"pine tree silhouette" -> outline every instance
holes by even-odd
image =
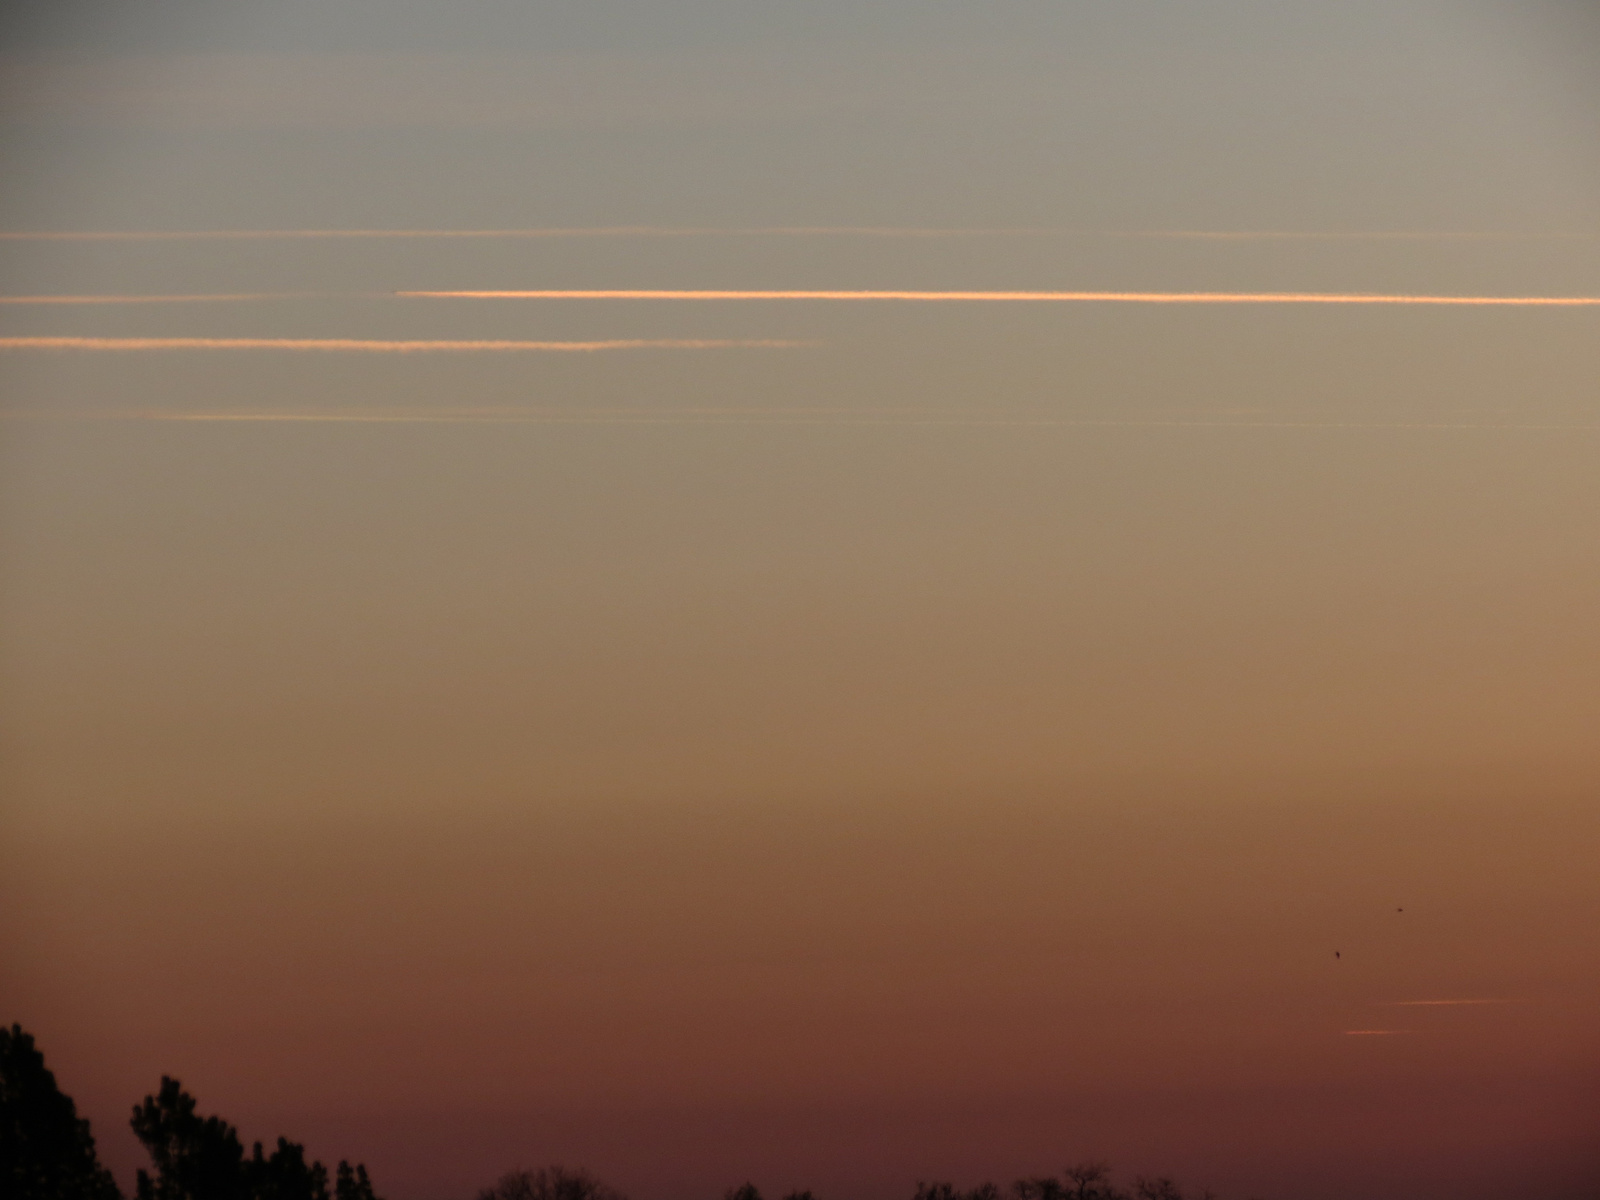
[[[216,1116],[200,1117],[195,1099],[183,1090],[179,1081],[164,1076],[159,1090],[135,1107],[131,1126],[151,1157],[154,1174],[142,1169],[138,1172],[137,1200],[377,1200],[364,1165],[340,1161],[331,1198],[328,1171],[322,1163],[307,1159],[303,1145],[279,1136],[270,1155],[258,1141],[247,1159],[235,1128]]]
[[[244,1172],[244,1151],[235,1129],[217,1116],[200,1117],[195,1099],[184,1091],[177,1080],[163,1076],[160,1089],[134,1108],[130,1125],[152,1160],[155,1175],[141,1168],[137,1176],[137,1200],[250,1200]]]
[[[77,1116],[73,1100],[59,1089],[31,1035],[14,1023],[9,1030],[0,1027],[0,1194],[11,1200],[120,1200],[120,1192],[111,1174],[99,1164],[89,1122]]]

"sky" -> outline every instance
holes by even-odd
[[[141,1160],[126,1114],[169,1073],[253,1140],[288,1134],[324,1160],[363,1159],[388,1200],[463,1199],[513,1166],[583,1165],[637,1200],[705,1200],[742,1181],[831,1200],[906,1200],[919,1179],[1005,1182],[1094,1157],[1245,1200],[1588,1200],[1600,1184],[1600,407],[1600,24],[1591,5],[1540,0],[1000,0],[546,1],[9,4],[0,20],[0,906],[0,1018],[32,1030],[126,1188]]]

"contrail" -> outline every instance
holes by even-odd
[[[168,410],[0,411],[0,419],[47,421],[83,421],[88,420],[220,423],[585,425],[741,425],[856,427],[1048,428],[1061,429],[1375,431],[1600,432],[1600,425],[1532,424],[1496,424],[1453,422],[1328,422],[1283,420],[1085,419],[1013,416],[950,415],[822,409],[637,408],[592,410],[512,408],[470,409],[383,409],[243,411]],[[1406,1002],[1407,1004],[1498,1003],[1494,1001]]]
[[[808,290],[625,289],[544,289],[538,290],[412,290],[364,294],[371,298],[687,301],[844,301],[1179,304],[1234,304],[1257,305],[1292,304],[1584,307],[1600,306],[1600,297],[1572,296],[1453,296],[1400,294],[1028,291]],[[324,293],[122,294],[77,294],[0,296],[0,305],[120,305],[221,303],[316,298],[326,298]]]
[[[1390,1003],[1387,1007],[1445,1007],[1499,1005],[1513,1003],[1509,1000],[1500,998],[1484,998],[1480,999],[1452,999],[1407,1001]]]
[[[299,299],[316,297],[317,293],[291,293],[166,294],[17,295],[13,296],[0,296],[0,305],[97,305],[230,302]]]
[[[1465,241],[1596,240],[1600,233],[1577,231],[1552,232],[1416,230],[1338,231],[1252,230],[1116,230],[1045,227],[976,228],[860,226],[675,227],[671,226],[607,226],[503,229],[311,229],[88,231],[0,231],[0,241],[189,241],[329,239],[529,239],[592,238],[845,237],[928,239],[1077,237],[1084,238],[1248,241],[1253,240],[1420,240]]]
[[[1572,307],[1600,306],[1600,297],[1498,296],[1454,296],[1387,294],[1046,291],[807,290],[705,290],[619,289],[563,290],[517,290],[400,291],[394,294],[405,298],[480,299],[687,301],[856,301],[1051,303],[1191,304],[1282,305],[1292,304]]]
[[[1410,1033],[1410,1030],[1371,1029],[1372,1030],[1351,1030],[1343,1031],[1343,1036],[1396,1036]]]
[[[1097,236],[1112,238],[1238,241],[1578,241],[1600,239],[1600,233],[1576,231],[1553,232],[1413,230],[1331,231],[1297,230],[1131,230],[1127,231],[1101,231]]]
[[[870,226],[718,227],[612,226],[608,227],[557,227],[510,229],[309,229],[281,230],[121,231],[26,231],[0,232],[0,240],[27,241],[188,241],[332,239],[521,239],[782,237],[984,238],[989,237],[1101,236],[1095,232],[1041,229],[961,229],[877,227]]]
[[[196,241],[334,239],[453,239],[627,237],[670,237],[767,232],[755,230],[742,231],[681,228],[619,226],[584,228],[480,229],[336,229],[88,231],[22,231],[0,232],[0,240],[23,241]]]
[[[298,339],[284,338],[128,337],[0,337],[0,350],[80,350],[101,352],[195,350],[268,350],[381,353],[476,352],[593,352],[615,350],[666,349],[793,348],[813,343],[780,340],[682,339],[620,339],[589,341],[429,340]]]
[[[1600,296],[1461,296],[1349,293],[1271,293],[1028,291],[814,290],[620,289],[543,289],[537,290],[415,290],[364,294],[369,298],[685,301],[845,301],[979,303],[1107,303],[1163,305],[1196,304],[1274,305],[1291,304],[1558,307],[1591,307],[1600,305]],[[0,296],[0,305],[120,305],[222,303],[315,298],[326,297],[326,293],[126,294],[34,295]],[[510,342],[494,348],[515,349]],[[465,343],[447,348],[469,348]],[[488,342],[474,348],[490,348]]]

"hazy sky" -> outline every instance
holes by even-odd
[[[1090,1157],[1266,1200],[1586,1200],[1600,1181],[1600,303],[1600,281],[1600,22],[1585,3],[1156,0],[554,3],[119,3],[9,4],[0,23],[0,967],[0,1018],[32,1029],[126,1185],[139,1158],[125,1114],[169,1072],[253,1139],[288,1134],[325,1159],[364,1158],[389,1200],[452,1200],[516,1165],[583,1164],[640,1200],[704,1200],[745,1179],[830,1200],[905,1200],[918,1178],[1006,1181]]]

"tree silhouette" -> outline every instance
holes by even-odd
[[[1013,1184],[1012,1189],[1018,1200],[1064,1200],[1069,1194],[1061,1181],[1053,1177],[1036,1178],[1019,1180]]]
[[[724,1194],[724,1200],[763,1200],[760,1191],[753,1183],[747,1182],[736,1188],[730,1188]],[[815,1200],[813,1193],[807,1189],[793,1191],[786,1194],[782,1200]]]
[[[250,1200],[243,1167],[244,1151],[235,1129],[217,1116],[199,1117],[195,1099],[184,1092],[178,1080],[163,1076],[159,1090],[134,1108],[130,1125],[149,1155],[156,1172],[153,1178],[143,1167],[137,1174],[137,1200]]]
[[[919,1182],[913,1200],[1000,1200],[1001,1193],[998,1187],[991,1182],[986,1182],[969,1191],[960,1191],[947,1182],[939,1182],[929,1183]]]
[[[247,1159],[235,1128],[216,1116],[200,1117],[195,1099],[184,1091],[178,1081],[164,1076],[158,1092],[133,1109],[132,1128],[150,1155],[155,1174],[142,1169],[138,1172],[137,1200],[330,1200],[327,1168],[320,1162],[307,1159],[303,1145],[279,1136],[272,1154],[266,1154],[258,1141]],[[340,1161],[332,1200],[377,1200],[364,1165]]]
[[[53,1073],[47,1069],[31,1035],[14,1023],[9,1030],[0,1027],[0,1194],[15,1200],[120,1200],[120,1192],[110,1173],[99,1164],[89,1122],[77,1116],[74,1102],[58,1088]]]
[[[1097,1161],[1086,1161],[1067,1168],[1064,1172],[1066,1187],[1065,1194],[1072,1200],[1121,1200],[1121,1194],[1111,1185],[1108,1164]]]
[[[571,1171],[557,1164],[534,1171],[524,1169],[507,1172],[494,1185],[479,1191],[478,1200],[626,1200],[618,1192],[581,1170]]]
[[[335,1200],[377,1200],[364,1165],[358,1163],[353,1169],[347,1161],[341,1159],[337,1169],[335,1189]]]
[[[261,1142],[254,1143],[252,1159],[246,1166],[245,1175],[253,1200],[329,1200],[327,1185],[328,1177],[326,1169],[319,1161],[306,1162],[303,1147],[280,1136],[273,1155],[263,1158]]]
[[[341,1160],[332,1178],[324,1164],[307,1158],[304,1146],[279,1136],[270,1155],[256,1141],[248,1158],[236,1129],[218,1116],[200,1116],[196,1102],[175,1079],[163,1075],[159,1090],[134,1107],[130,1126],[150,1156],[152,1170],[138,1170],[136,1200],[378,1200],[364,1165]],[[123,1200],[114,1179],[99,1163],[88,1120],[78,1118],[72,1099],[61,1092],[31,1036],[16,1025],[0,1029],[0,1200]],[[1091,1161],[1068,1167],[1061,1175],[1018,1179],[1010,1188],[1015,1200],[1186,1200],[1172,1179],[1137,1177],[1131,1197],[1113,1186],[1107,1164]],[[479,1192],[476,1200],[627,1200],[623,1195],[586,1172],[554,1165],[536,1170],[513,1170]],[[989,1181],[963,1192],[948,1182],[918,1182],[913,1200],[1002,1200],[1001,1190]],[[726,1192],[722,1200],[763,1200],[757,1186],[749,1181]],[[789,1192],[783,1200],[816,1200],[808,1190]],[[1217,1200],[1209,1190],[1202,1190],[1195,1200]]]

